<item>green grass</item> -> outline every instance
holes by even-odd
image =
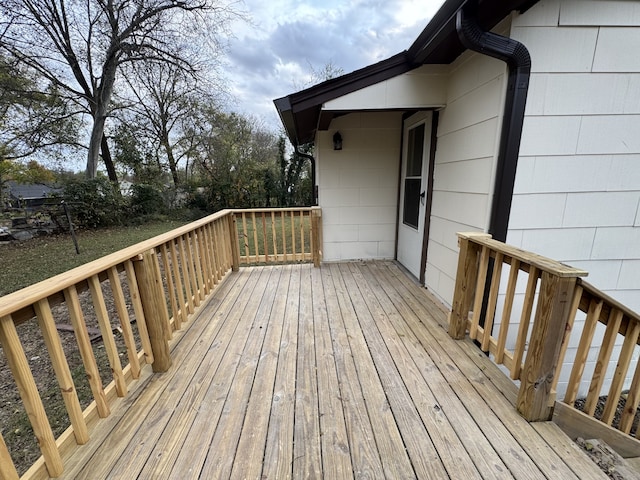
[[[185,222],[167,221],[131,227],[121,227],[78,232],[78,241],[81,254],[76,254],[70,234],[35,238],[29,241],[0,246],[0,296],[5,295],[121,249],[181,226]]]

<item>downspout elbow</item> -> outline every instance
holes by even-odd
[[[507,89],[499,147],[493,198],[488,230],[497,240],[506,241],[511,206],[516,173],[531,69],[531,59],[527,48],[516,40],[481,29],[475,17],[463,8],[456,13],[456,29],[461,43],[468,49],[504,61],[508,67]]]

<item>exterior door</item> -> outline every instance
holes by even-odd
[[[426,203],[428,198],[427,191],[428,179],[432,112],[421,112],[412,116],[405,122],[402,160],[400,192],[400,204],[398,224],[398,237],[397,260],[403,265],[417,278],[421,277],[420,269],[422,260],[425,222]]]

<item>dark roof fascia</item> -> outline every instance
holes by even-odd
[[[337,78],[328,80],[308,89],[290,95],[292,109],[295,113],[372,85],[404,73],[418,66],[408,62],[406,50],[380,62],[355,71]]]
[[[430,53],[439,46],[440,42],[434,40],[443,37],[443,33],[447,26],[455,25],[455,18],[458,10],[464,6],[467,0],[451,0],[444,3],[417,38],[409,48],[408,53],[413,60],[418,63],[424,63],[428,58]]]
[[[274,100],[275,105],[288,135],[294,146],[313,141],[322,106],[325,102],[405,73],[418,67],[423,64],[449,64],[466,50],[458,37],[455,26],[456,13],[467,4],[477,9],[478,24],[487,30],[491,29],[513,11],[526,11],[539,0],[448,0],[441,7],[410,47],[409,49],[385,60],[343,76],[329,80],[296,93]]]
[[[295,145],[311,142],[314,138],[307,138],[309,132],[300,132],[297,128],[305,128],[296,121],[299,113],[306,111],[320,111],[321,106],[326,102],[405,73],[420,66],[409,61],[407,55],[407,51],[402,52],[382,61],[337,78],[331,79],[306,89],[274,100],[274,103],[291,141]],[[315,129],[317,125],[307,126]]]

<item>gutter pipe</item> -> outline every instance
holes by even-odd
[[[316,183],[316,162],[314,157],[310,154],[299,151],[299,147],[297,144],[295,147],[295,153],[300,156],[309,160],[311,164],[311,183],[312,193],[311,191],[312,197],[312,206],[318,206],[318,193]]]
[[[515,179],[531,69],[531,60],[527,48],[518,41],[481,29],[475,17],[475,6],[458,10],[456,17],[456,30],[461,43],[468,49],[504,61],[508,67],[508,76],[506,97],[499,148],[493,198],[488,232],[497,240],[505,242],[507,233]]]

